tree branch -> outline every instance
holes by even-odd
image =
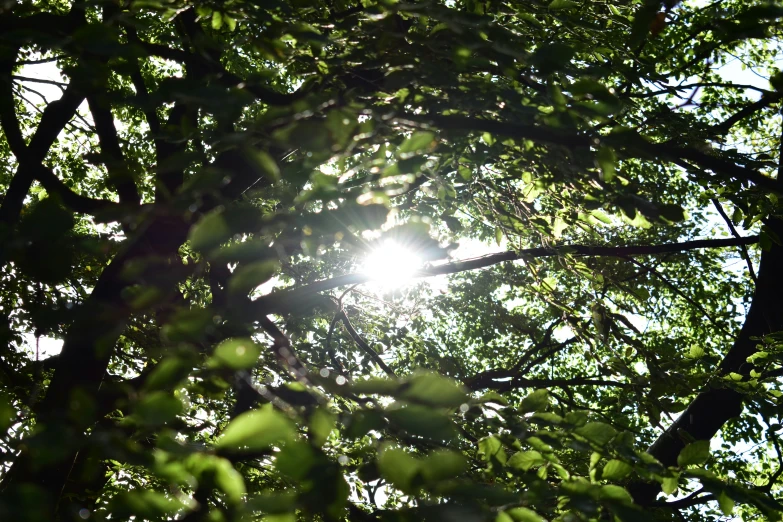
[[[300,381],[306,378],[308,372],[295,353],[287,336],[278,328],[276,324],[267,317],[263,316],[258,321],[261,326],[273,339],[273,344],[271,348],[285,368],[287,368],[296,379]]]
[[[137,211],[144,207],[137,205],[131,205],[118,203],[111,201],[92,198],[75,193],[68,187],[48,168],[40,165],[31,168],[34,177],[46,191],[53,195],[57,195],[67,207],[77,213],[93,215],[108,211]]]
[[[648,98],[664,94],[673,94],[678,91],[695,88],[710,87],[720,87],[741,89],[754,90],[760,92],[765,95],[771,94],[773,92],[766,89],[763,89],[753,85],[745,84],[738,84],[723,82],[699,82],[695,83],[667,87],[658,91],[654,91],[642,93],[634,93],[623,96],[629,98]]]
[[[745,321],[736,339],[717,368],[718,376],[734,372],[747,377],[754,366],[746,361],[758,348],[758,338],[783,329],[783,310],[779,305],[779,297],[783,291],[783,280],[779,268],[783,263],[783,247],[773,244],[769,250],[762,251],[757,284]],[[742,393],[732,388],[722,387],[719,380],[715,385],[702,390],[692,402],[649,448],[648,452],[667,466],[675,465],[678,455],[687,442],[681,433],[688,434],[687,440],[708,440],[715,436],[728,420],[742,413],[744,397]],[[660,491],[660,484],[647,482],[635,482],[628,488],[637,503],[641,505],[651,505]],[[768,224],[778,236],[783,232],[783,222],[773,218]]]
[[[141,199],[132,175],[125,162],[121,148],[111,109],[103,104],[95,95],[89,95],[87,99],[93,118],[101,149],[102,160],[107,170],[109,179],[118,194],[121,203],[138,205]]]
[[[732,127],[744,119],[761,110],[781,100],[783,94],[778,92],[773,92],[763,96],[757,101],[748,105],[722,122],[713,126],[709,130],[710,134],[714,136],[718,136],[726,134]]]
[[[21,60],[14,62],[14,66],[33,65],[48,63],[64,58],[63,54],[49,58],[45,58],[34,60]]]
[[[16,222],[23,206],[24,200],[34,180],[33,168],[42,161],[59,134],[73,116],[84,98],[72,81],[60,99],[49,104],[44,110],[38,127],[28,146],[24,150],[21,157],[17,156],[19,167],[13,178],[0,207],[0,223],[12,223]],[[18,142],[15,147],[20,148]]]
[[[65,88],[68,84],[64,82],[42,79],[13,75],[10,77],[14,80],[25,82],[41,83],[44,84],[53,85],[61,88],[61,89]]]
[[[467,260],[451,262],[418,270],[412,276],[422,278],[457,273],[485,268],[503,262],[531,258],[541,258],[568,255],[579,257],[588,257],[597,256],[621,258],[631,256],[667,254],[705,248],[719,248],[758,243],[758,236],[741,238],[708,239],[661,245],[645,245],[620,247],[576,245],[566,245],[558,247],[544,247],[498,253]],[[272,293],[257,299],[250,304],[255,314],[277,313],[289,311],[311,295],[343,286],[368,282],[373,278],[366,273],[354,273],[328,279],[290,290]]]
[[[341,310],[341,319],[347,331],[356,344],[389,376],[394,377],[395,373],[389,368],[377,352],[371,347],[367,343],[358,333],[352,325],[347,315],[344,310]]]
[[[490,377],[474,381],[471,381],[466,386],[473,391],[477,391],[487,389],[503,392],[521,388],[544,388],[555,387],[568,388],[572,386],[595,386],[627,388],[631,386],[631,384],[603,379],[583,378],[566,378],[540,379],[514,378],[504,381],[497,381],[496,379],[505,377]]]
[[[569,134],[543,126],[515,124],[461,116],[417,115],[407,113],[395,116],[392,119],[404,124],[421,126],[423,124],[446,130],[480,131],[517,138],[529,139],[537,142],[563,146],[574,149],[588,149],[594,145],[594,138],[581,134]],[[781,188],[777,182],[755,170],[723,160],[719,157],[691,148],[685,148],[667,143],[652,143],[640,136],[630,142],[627,137],[601,136],[601,141],[614,146],[633,156],[632,152],[634,148],[644,155],[648,154],[675,162],[682,159],[693,161],[703,168],[709,169],[716,173],[748,181],[767,189],[781,193]]]
[[[717,198],[712,198],[712,202],[718,212],[724,220],[733,236],[737,238],[741,238],[732,221],[726,213],[721,203]],[[757,277],[747,249],[745,245],[740,245],[740,251],[742,256],[745,260],[749,270],[749,274],[754,283],[757,283]]]
[[[23,157],[26,152],[26,144],[21,129],[16,110],[13,92],[12,82],[7,81],[8,74],[12,69],[15,56],[1,62],[0,63],[0,124],[8,144],[13,154],[18,158]]]

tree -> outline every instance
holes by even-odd
[[[782,76],[775,69],[783,6],[774,2],[718,0],[711,3],[647,0],[577,1],[315,2],[41,1],[6,2],[0,9],[0,159],[0,263],[0,393],[0,515],[12,520],[498,520],[705,520],[737,513],[744,520],[779,519],[783,452],[780,439],[783,225],[780,214]],[[394,286],[374,286],[361,261],[385,244],[421,258],[414,281]],[[723,77],[732,59],[769,78],[769,85]],[[61,353],[47,358],[29,352],[42,339],[62,339]],[[505,250],[463,260],[465,244],[485,253],[494,242]],[[59,74],[62,81],[34,75],[42,66]]]

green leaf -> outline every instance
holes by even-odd
[[[395,395],[400,387],[401,385],[398,381],[390,379],[380,378],[371,378],[365,380],[354,382],[350,388],[353,393],[364,395]]]
[[[495,461],[504,466],[507,461],[507,456],[500,440],[494,436],[488,436],[478,441],[478,454],[487,462],[491,462]]]
[[[611,147],[603,146],[598,149],[596,156],[596,162],[601,170],[603,182],[611,182],[615,176],[617,159],[614,151]]]
[[[258,409],[245,412],[234,419],[227,427],[217,440],[216,447],[221,450],[225,450],[233,452],[248,452],[266,450],[273,446],[292,439],[295,434],[295,429],[293,423],[281,413],[274,410],[271,404]]]
[[[330,434],[335,427],[336,419],[333,413],[332,413],[325,407],[320,407],[314,410],[309,420],[310,436],[312,443],[316,446],[320,447],[326,442]]]
[[[414,480],[421,470],[421,462],[413,456],[401,449],[389,446],[385,446],[380,450],[377,461],[380,474],[385,479],[404,492],[412,492],[416,489],[414,486]]]
[[[271,183],[279,180],[281,176],[281,172],[277,163],[271,155],[262,150],[251,148],[246,149],[246,154],[254,163],[260,173],[264,175]]]
[[[181,413],[183,406],[181,401],[169,393],[161,391],[157,391],[145,395],[136,406],[134,413],[141,423],[148,425],[161,425],[172,421]]]
[[[710,456],[710,440],[699,440],[685,446],[678,456],[677,461],[679,466],[684,467],[690,465],[698,465],[702,464],[708,460]]]
[[[247,293],[271,279],[280,267],[278,260],[273,259],[261,261],[241,266],[235,270],[228,282],[228,288],[230,293],[239,295]]]
[[[589,422],[584,426],[575,430],[574,433],[578,434],[589,440],[599,445],[604,445],[614,438],[617,432],[612,426],[601,422]]]
[[[549,406],[549,392],[545,389],[540,389],[533,392],[521,400],[520,410],[524,413],[543,411]]]
[[[281,450],[276,453],[275,466],[281,473],[295,480],[302,480],[306,478],[318,461],[318,457],[312,446],[303,440],[288,441]]]
[[[175,387],[178,383],[189,375],[192,368],[191,364],[178,357],[170,357],[161,361],[148,376],[144,384],[144,389],[149,391],[166,389]]]
[[[480,403],[494,403],[502,405],[509,405],[508,400],[501,395],[495,391],[488,391],[477,401]]]
[[[238,370],[253,368],[257,363],[262,351],[262,347],[249,338],[232,338],[221,342],[215,349],[213,354],[208,363],[208,367],[223,367]]]
[[[469,463],[466,457],[460,453],[444,449],[440,449],[432,452],[422,461],[421,472],[426,482],[431,483],[441,481],[462,475],[469,468]]]
[[[674,476],[670,477],[664,477],[662,480],[662,490],[665,494],[670,495],[674,493],[678,489],[679,475],[675,474]]]
[[[541,466],[547,462],[542,455],[542,454],[534,450],[526,451],[515,453],[508,461],[507,466],[527,471],[533,467]]]
[[[544,424],[555,425],[561,424],[563,420],[562,416],[549,412],[537,412],[530,417],[531,421],[539,421]]]
[[[253,239],[245,241],[231,243],[211,251],[208,256],[208,260],[218,263],[229,263],[254,262],[277,258],[277,254],[275,250],[269,246],[268,240],[260,239]]]
[[[606,500],[624,505],[633,505],[633,499],[629,492],[625,488],[614,485],[603,485],[599,491],[599,497],[604,500]]]
[[[531,58],[531,64],[537,67],[542,74],[548,74],[562,69],[569,64],[576,52],[574,48],[568,44],[561,42],[546,44],[538,47]]]
[[[434,440],[443,441],[450,441],[455,439],[457,434],[455,426],[449,417],[441,411],[432,409],[428,407],[416,405],[409,405],[404,407],[387,410],[386,415],[389,420],[398,427],[411,434],[417,435]]]
[[[583,426],[586,424],[588,417],[588,413],[584,411],[569,411],[564,418],[566,423],[579,427]]]
[[[633,470],[632,466],[622,461],[616,459],[612,459],[604,466],[601,477],[605,480],[612,481],[618,481],[623,479],[629,475]]]
[[[207,251],[218,246],[229,239],[233,234],[220,210],[209,213],[200,219],[191,229],[188,238],[193,249],[202,252]]]
[[[129,519],[133,517],[148,520],[167,520],[191,505],[183,501],[182,497],[176,497],[149,490],[135,490],[137,491],[121,492],[110,501],[110,510],[112,518],[123,519]]]
[[[514,522],[510,515],[504,512],[500,512],[496,517],[494,522]]]
[[[725,516],[729,516],[733,513],[735,505],[735,501],[725,492],[727,491],[722,491],[718,496],[718,503],[721,510]]]
[[[215,479],[215,484],[226,496],[230,503],[237,504],[241,501],[246,494],[246,488],[242,474],[235,469],[233,464],[229,460],[222,458],[217,458],[214,469]]]
[[[468,401],[467,392],[464,387],[453,380],[436,373],[421,373],[411,377],[403,387],[403,392],[398,396],[408,401],[436,406],[451,407],[456,407]]]
[[[255,495],[251,495],[247,502],[247,509],[251,511],[259,511],[268,514],[285,514],[295,510],[297,502],[297,495],[295,491],[264,491]],[[268,520],[268,516],[263,519]],[[291,522],[296,522],[296,518]]]
[[[10,398],[4,394],[0,394],[0,436],[2,436],[14,423],[17,417],[17,413],[13,406]]]
[[[701,347],[696,345],[692,345],[690,348],[689,352],[688,357],[692,359],[698,359],[704,357],[706,354],[705,350]]]
[[[519,507],[515,508],[509,509],[504,512],[515,522],[547,522],[546,519],[539,515],[534,511],[530,509],[523,507]]]
[[[429,149],[434,145],[436,138],[435,133],[428,131],[416,131],[407,139],[401,144],[398,150],[399,155],[404,158]]]
[[[218,11],[213,11],[211,19],[211,25],[212,29],[218,30],[222,27],[223,23],[223,19],[222,15],[223,14]]]
[[[209,310],[201,308],[195,308],[186,310],[179,310],[172,315],[166,324],[162,327],[162,334],[165,340],[172,343],[189,342],[199,343],[206,340],[206,335],[214,326],[214,313]]]
[[[578,7],[580,4],[572,0],[552,0],[552,2],[548,5],[549,9],[557,10],[562,9],[566,9]]]
[[[674,223],[680,222],[686,219],[686,212],[681,206],[673,204],[658,204],[657,206],[661,217],[667,221]]]

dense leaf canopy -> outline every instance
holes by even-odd
[[[0,3],[0,373],[0,516],[3,520],[364,521],[517,521],[781,519],[783,343],[783,222],[780,213],[782,75],[778,70],[783,4],[756,0],[431,0],[197,1],[181,0],[11,0]]]

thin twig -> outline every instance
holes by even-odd
[[[45,58],[34,60],[21,60],[14,63],[15,66],[30,65],[35,65],[39,64],[48,63],[64,58],[63,54],[53,57],[49,58]]]
[[[717,198],[712,198],[712,202],[718,212],[724,220],[733,236],[737,238],[741,237],[740,235],[734,226],[732,221],[725,211],[721,203]],[[739,245],[742,257],[744,258],[747,264],[750,276],[754,283],[758,282],[746,245]]]
[[[258,320],[262,328],[271,335],[274,341],[271,347],[277,357],[284,365],[295,377],[298,381],[307,380],[307,370],[299,359],[294,351],[289,339],[267,316],[262,316]]]
[[[716,327],[720,329],[723,333],[728,334],[724,327],[717,323],[717,321],[698,303],[694,301],[691,297],[686,294],[676,285],[666,277],[652,267],[648,267],[642,263],[631,257],[625,258],[640,267],[646,269],[657,277],[674,292],[685,300],[689,304],[698,310]]]
[[[354,328],[344,310],[341,310],[341,318],[344,325],[349,334],[354,341],[366,354],[370,356],[387,375],[394,377],[396,376],[394,372],[386,364],[380,356],[358,333]]]
[[[59,89],[63,90],[70,84],[58,81],[43,79],[20,76],[16,75],[12,75],[11,77],[13,80],[27,82],[39,83],[57,86]]]

